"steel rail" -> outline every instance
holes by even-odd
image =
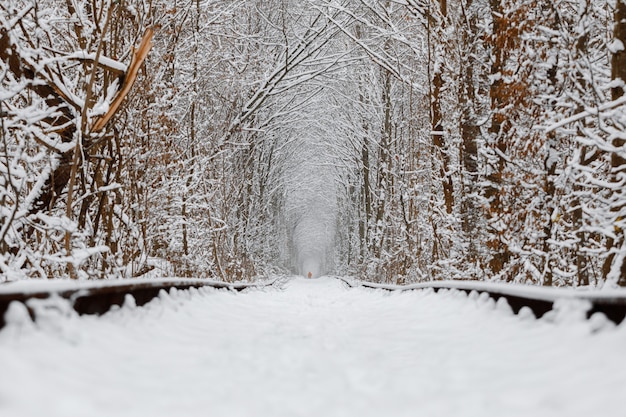
[[[357,280],[340,279],[352,287],[363,287],[391,291],[407,291],[431,289],[437,292],[443,290],[455,290],[462,291],[468,294],[474,292],[487,294],[496,301],[501,298],[505,299],[516,315],[524,307],[529,308],[538,319],[543,316],[554,308],[556,303],[562,300],[569,300],[586,302],[586,313],[587,319],[596,313],[602,313],[610,320],[618,325],[626,318],[626,290],[593,290],[587,291],[574,289],[556,288],[550,288],[518,284],[494,283],[475,281],[435,281],[406,285],[381,284]]]
[[[209,287],[234,291],[240,291],[250,288],[258,288],[273,285],[275,280],[268,283],[231,283],[200,279],[130,279],[128,280],[102,281],[52,281],[31,283],[27,281],[0,285],[0,329],[5,326],[5,314],[12,302],[21,302],[26,306],[32,319],[36,319],[37,312],[32,300],[44,300],[59,297],[68,301],[73,309],[80,315],[87,314],[95,314],[100,315],[108,311],[114,306],[122,306],[128,294],[133,297],[137,306],[142,306],[158,296],[161,291],[170,291],[171,289],[184,290],[195,288]]]

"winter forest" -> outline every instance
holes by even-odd
[[[145,276],[157,265],[166,275],[237,281],[274,273],[353,275],[367,280],[398,283],[445,279],[493,280],[549,286],[626,285],[626,49],[626,2],[606,0],[2,0],[0,10],[0,280],[66,277],[84,279]]]

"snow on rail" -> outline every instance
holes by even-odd
[[[4,295],[20,293],[25,294],[29,294],[49,292],[86,291],[92,291],[107,288],[115,288],[144,286],[155,287],[194,286],[198,287],[206,285],[221,288],[241,289],[258,285],[257,283],[231,283],[207,279],[187,278],[135,278],[131,279],[99,280],[86,280],[82,281],[67,279],[57,279],[51,280],[31,279],[9,282],[0,284],[0,296]]]
[[[38,315],[34,305],[42,306],[41,300],[50,300],[53,304],[58,299],[65,299],[78,314],[103,314],[115,305],[120,306],[128,300],[128,296],[132,296],[134,304],[141,306],[158,296],[159,292],[174,289],[183,290],[202,287],[223,288],[236,291],[240,291],[252,287],[271,285],[273,281],[267,282],[245,283],[241,282],[233,283],[203,279],[171,278],[139,278],[135,279],[102,280],[92,281],[60,280],[25,280],[0,284],[0,329],[6,324],[4,316],[12,302],[18,302],[25,303],[33,319]]]
[[[493,282],[471,281],[461,281],[446,280],[442,281],[432,281],[420,283],[404,285],[400,285],[373,283],[361,281],[356,281],[358,284],[374,288],[394,290],[413,290],[417,289],[434,288],[453,289],[505,294],[553,302],[560,299],[578,299],[582,298],[592,300],[621,302],[626,300],[626,289],[609,289],[595,290],[568,288],[545,287],[520,284]]]
[[[451,289],[463,291],[469,293],[473,291],[487,293],[494,299],[505,298],[515,313],[524,307],[529,307],[538,318],[551,310],[557,305],[578,303],[586,310],[587,317],[591,317],[595,313],[601,313],[614,322],[619,324],[626,316],[626,289],[607,289],[597,290],[544,287],[516,284],[473,281],[434,281],[404,285],[398,285],[346,280],[349,285],[381,289],[392,291],[406,291],[424,289],[432,289],[436,291],[444,289]]]

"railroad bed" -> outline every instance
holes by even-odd
[[[422,291],[387,291],[359,286],[352,288],[335,278],[308,280],[296,278],[271,286],[233,291],[208,286],[162,293],[142,307],[135,307],[134,299],[126,296],[126,305],[100,316],[80,316],[61,298],[30,302],[38,318],[34,324],[24,304],[12,304],[6,313],[7,324],[0,334],[0,416],[288,416],[587,416],[623,416],[626,389],[626,324],[616,325],[600,314],[587,319],[590,303],[572,298],[553,303],[555,308],[537,321],[528,308],[514,315],[507,303],[473,292],[426,289]]]

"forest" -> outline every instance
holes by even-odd
[[[352,275],[370,281],[401,283],[448,279],[491,280],[549,286],[626,286],[626,49],[626,4],[621,0],[2,0],[0,12],[0,281],[39,278],[95,279],[145,276],[156,268],[169,276],[212,278],[231,282],[280,273]]]

